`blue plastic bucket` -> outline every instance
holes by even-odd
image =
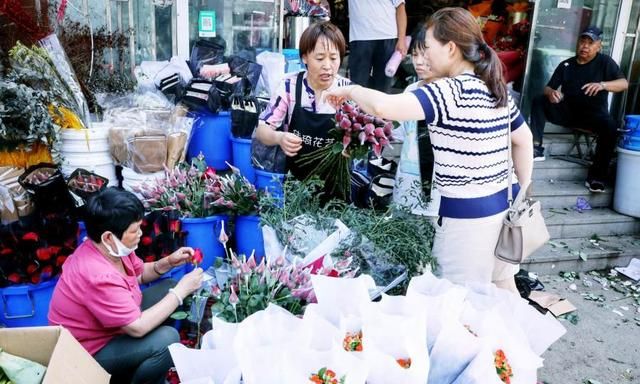
[[[625,118],[625,124],[624,128],[625,132],[622,138],[622,147],[627,150],[640,151],[640,115],[626,115]]]
[[[42,326],[48,325],[48,317],[49,306],[54,289],[58,279],[57,278],[37,284],[22,284],[0,289],[0,322],[7,327],[19,327]]]
[[[161,281],[167,279],[172,279],[178,281],[185,275],[187,269],[187,265],[185,264],[173,268],[173,269],[161,276],[157,279],[149,283],[139,285],[142,290],[155,285]]]
[[[251,145],[252,141],[251,139],[237,138],[232,136],[231,139],[232,144],[233,160],[232,164],[239,169],[241,174],[251,183],[255,183],[255,171],[252,165],[251,154]]]
[[[264,243],[262,234],[262,230],[260,226],[260,217],[255,215],[250,215],[246,216],[237,216],[235,223],[235,231],[236,247],[238,255],[243,254],[248,258],[255,249],[255,261],[259,263],[262,258],[265,254],[264,247]]]
[[[228,169],[226,162],[231,162],[232,155],[231,146],[231,121],[229,112],[223,111],[216,114],[204,112],[193,113],[192,115],[195,119],[187,152],[187,157],[190,161],[193,157],[197,157],[201,151],[202,152],[208,165],[218,170]]]
[[[224,220],[226,232],[228,225],[228,216],[223,215],[213,216],[203,218],[185,218],[181,219],[183,231],[187,232],[185,243],[188,247],[200,248],[203,254],[203,260],[200,266],[205,270],[214,264],[215,258],[219,257],[223,258],[226,256],[223,245],[218,240],[222,226]]]
[[[267,172],[262,170],[255,169],[256,179],[256,189],[264,189],[270,194],[274,197],[282,204],[284,200],[283,186],[285,174]]]

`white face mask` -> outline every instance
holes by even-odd
[[[102,238],[102,242],[107,249],[110,255],[116,257],[125,257],[129,255],[137,248],[137,244],[135,247],[131,248],[126,247],[114,234],[113,238],[115,241],[117,249],[118,250],[114,251],[109,244],[104,241],[104,237]]]

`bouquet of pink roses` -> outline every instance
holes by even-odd
[[[336,113],[336,126],[329,133],[335,141],[328,145],[308,154],[302,156],[297,162],[303,166],[315,166],[309,175],[322,175],[329,192],[338,196],[347,197],[350,185],[349,160],[365,158],[371,150],[379,158],[385,147],[389,146],[392,138],[393,123],[373,116],[361,111],[358,106],[350,102],[345,102]]]

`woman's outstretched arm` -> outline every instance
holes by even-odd
[[[345,100],[352,100],[364,111],[377,117],[395,121],[424,120],[425,118],[424,111],[417,97],[411,93],[404,93],[392,95],[355,85],[350,86],[342,87],[328,90],[325,95],[326,100],[336,108],[342,104]]]

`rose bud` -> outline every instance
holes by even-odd
[[[349,113],[353,111],[354,111],[354,107],[351,104],[347,103],[343,103],[341,107],[341,109],[345,112]]]
[[[375,130],[375,126],[373,124],[369,123],[364,125],[364,132],[369,136],[373,135]]]
[[[360,145],[364,145],[364,144],[367,139],[367,134],[363,131],[361,131],[358,136],[358,138],[360,141]]]
[[[357,123],[353,123],[351,128],[355,131],[361,131],[363,129],[363,125],[361,123],[355,122]]]
[[[195,248],[194,251],[194,253],[192,257],[192,261],[194,265],[196,265],[200,264],[203,260],[203,254],[200,248]]]
[[[373,123],[374,121],[374,117],[370,115],[366,115],[365,114],[364,119],[365,124]]]
[[[337,111],[339,112],[336,112],[336,121],[338,121],[338,122],[342,120],[342,119],[346,117],[341,111]]]
[[[375,137],[377,138],[381,138],[385,137],[385,135],[383,129],[384,128],[377,127],[379,128],[375,128],[374,133]]]
[[[345,148],[346,149],[349,145],[351,141],[351,136],[347,135],[346,134],[343,138],[342,142],[343,144],[343,148]]]
[[[340,128],[345,129],[347,129],[351,127],[351,125],[352,125],[350,120],[346,118],[343,118],[340,122],[339,124]]]
[[[384,134],[388,136],[392,134],[393,128],[393,124],[390,122],[388,122],[384,124],[383,128]]]

